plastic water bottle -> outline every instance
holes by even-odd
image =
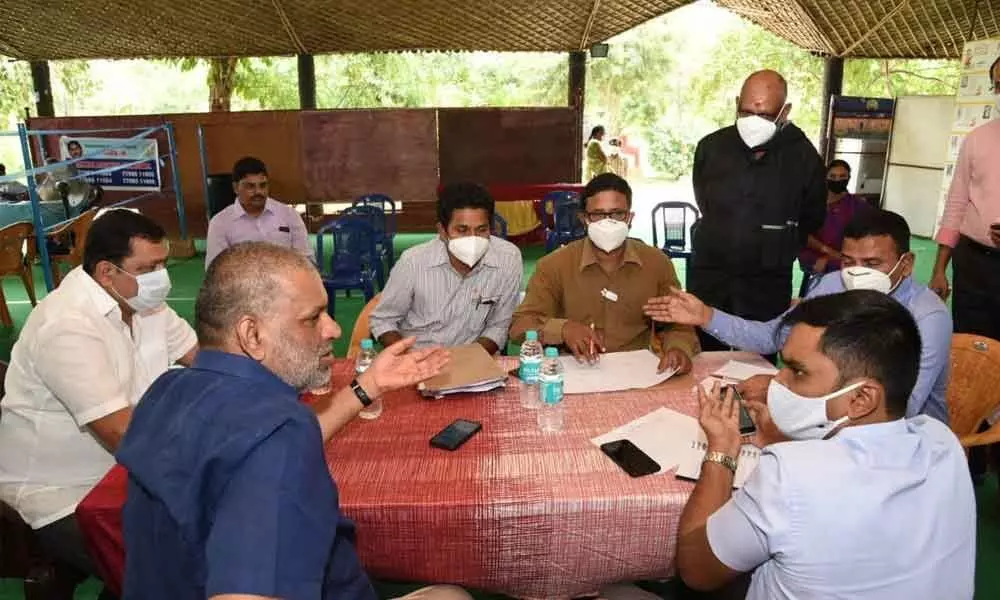
[[[539,397],[539,378],[544,354],[542,345],[538,340],[538,331],[530,330],[526,332],[525,340],[520,349],[518,378],[523,382],[521,394],[521,403],[523,407],[534,409],[538,408],[540,404]]]
[[[542,364],[539,387],[540,389],[541,405],[538,411],[537,418],[541,431],[548,433],[562,431],[564,426],[563,389],[564,375],[562,365],[558,358],[558,350],[553,347],[545,348],[545,358]]]
[[[357,358],[356,367],[356,376],[364,373],[371,365],[377,355],[372,339],[365,339],[361,341],[361,351]],[[362,409],[359,414],[360,418],[371,420],[378,418],[382,414],[383,407],[381,399],[376,399],[369,406]]]

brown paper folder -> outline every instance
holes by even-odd
[[[433,377],[418,385],[418,388],[422,394],[430,396],[440,396],[457,393],[485,391],[503,386],[507,374],[479,343],[473,343],[449,348],[450,360],[445,370],[437,376]]]

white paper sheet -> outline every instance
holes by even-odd
[[[712,373],[712,376],[732,381],[744,381],[756,375],[775,375],[778,371],[774,367],[751,364],[735,361],[728,361],[723,367]]]
[[[632,351],[602,354],[599,361],[592,365],[578,363],[572,355],[559,357],[564,369],[564,394],[580,394],[648,388],[663,382],[675,374],[676,370],[668,370],[662,373],[656,373],[660,358],[648,350]]]
[[[671,471],[685,455],[685,449],[692,439],[696,439],[701,429],[695,418],[664,407],[591,440],[598,447],[605,443],[627,439],[660,465],[659,475]]]

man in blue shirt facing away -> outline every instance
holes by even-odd
[[[907,418],[924,413],[947,424],[949,420],[946,399],[952,326],[951,313],[937,295],[912,277],[915,257],[910,251],[910,230],[904,218],[890,211],[870,210],[857,215],[846,228],[843,246],[843,270],[823,276],[807,293],[806,299],[857,289],[871,289],[887,293],[910,311],[918,326],[922,344],[919,375],[910,395],[905,412]],[[775,353],[788,338],[789,330],[781,325],[784,315],[767,322],[748,321],[708,306],[691,294],[679,291],[671,295],[652,299],[646,306],[646,314],[656,320],[698,326],[723,342],[738,349],[766,354]],[[759,377],[745,383],[747,397],[761,399],[770,379]]]
[[[442,350],[409,351],[413,338],[391,345],[352,385],[327,396],[314,410],[299,402],[300,392],[328,384],[331,374],[331,341],[340,335],[340,328],[327,314],[327,295],[311,261],[294,251],[264,242],[233,245],[212,262],[195,305],[196,330],[203,349],[190,369],[170,371],[153,383],[138,407],[116,458],[130,471],[129,490],[123,517],[127,553],[124,597],[145,600],[264,600],[374,600],[376,595],[354,550],[354,525],[339,512],[337,488],[327,469],[322,445],[371,401],[391,390],[412,385],[439,372],[448,359]],[[458,588],[444,587],[421,591],[421,598],[469,598]]]

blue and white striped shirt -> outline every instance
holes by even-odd
[[[512,315],[518,303],[523,267],[520,250],[514,244],[497,237],[491,237],[487,252],[467,276],[463,277],[451,265],[445,242],[437,238],[406,250],[392,270],[378,305],[371,314],[370,325],[372,335],[376,338],[395,330],[405,337],[416,336],[418,347],[437,345],[448,347],[472,343],[482,336],[491,340],[501,349],[505,347]]]

